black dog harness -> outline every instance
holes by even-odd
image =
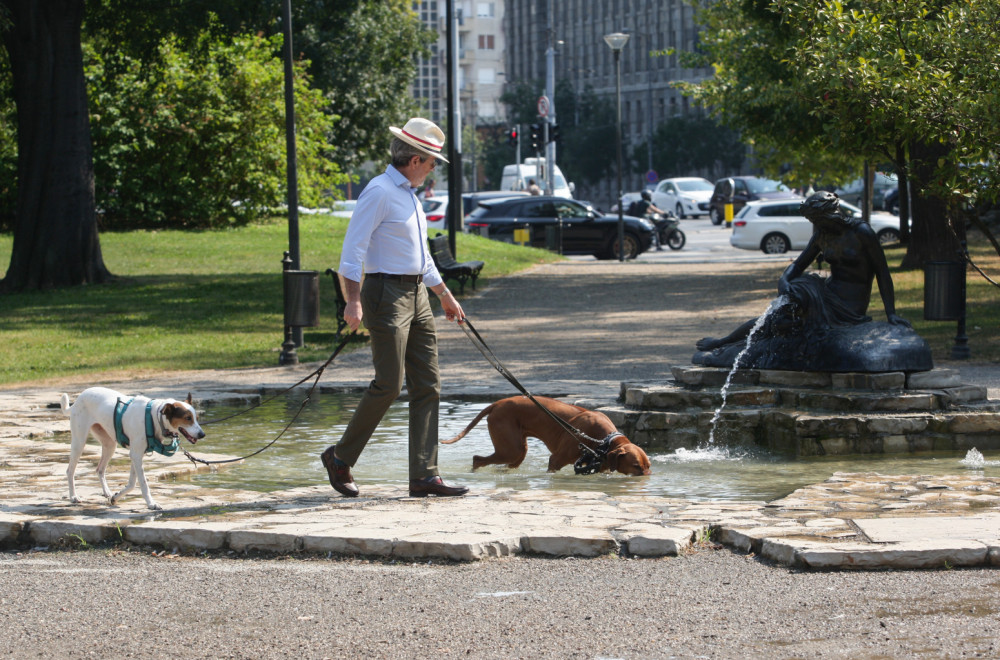
[[[623,437],[622,433],[615,431],[608,435],[596,448],[592,448],[581,442],[579,445],[582,453],[580,458],[574,464],[574,472],[577,474],[594,474],[599,472],[604,461],[611,448],[613,440],[618,437]]]

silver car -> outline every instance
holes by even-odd
[[[803,250],[814,232],[812,223],[798,212],[802,199],[778,200],[748,202],[734,218],[730,244],[736,248],[762,251],[768,254],[780,254],[792,250]],[[870,224],[883,245],[899,241],[899,218],[884,212],[872,212],[870,219]],[[861,209],[842,200],[839,207],[852,216],[861,216]]]

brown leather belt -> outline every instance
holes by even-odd
[[[383,279],[399,281],[404,283],[417,284],[421,283],[423,278],[421,274],[413,275],[406,275],[394,274],[380,273],[367,273],[365,276],[377,279]]]

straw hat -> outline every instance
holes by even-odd
[[[402,129],[395,127],[389,129],[394,136],[423,152],[436,158],[446,163],[450,162],[440,154],[446,138],[440,128],[429,120],[421,118],[411,118]]]

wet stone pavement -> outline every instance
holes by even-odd
[[[241,490],[205,489],[175,480],[175,476],[197,468],[183,457],[148,456],[144,467],[162,511],[149,511],[137,489],[113,507],[101,498],[94,471],[99,452],[91,442],[77,471],[78,490],[85,502],[73,506],[66,496],[65,461],[69,446],[48,437],[68,430],[68,419],[49,407],[52,394],[39,393],[26,410],[5,410],[0,418],[0,547],[50,546],[73,538],[85,543],[126,542],[179,551],[223,550],[444,559],[466,561],[520,554],[591,557],[614,553],[642,557],[673,556],[695,543],[710,541],[794,567],[822,569],[1000,566],[1000,479],[970,474],[936,477],[841,473],[772,502],[700,501],[644,496],[611,496],[597,492],[575,492],[492,490],[454,499],[412,498],[401,488],[363,485],[361,498],[344,500],[326,485],[268,493]],[[108,471],[111,488],[127,479],[128,461],[120,448]]]

